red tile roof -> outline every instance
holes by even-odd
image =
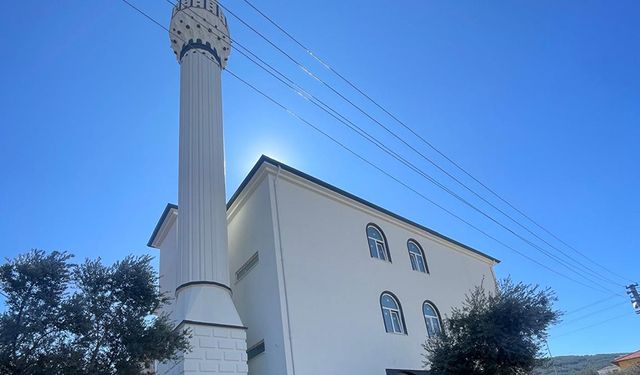
[[[615,358],[612,362],[616,364],[618,364],[619,362],[628,361],[626,360],[636,359],[640,358],[640,351],[637,351],[632,353]]]

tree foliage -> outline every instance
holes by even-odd
[[[552,308],[556,298],[551,290],[514,282],[507,279],[499,283],[496,292],[487,292],[481,287],[477,287],[468,294],[461,308],[454,309],[445,323],[445,329],[442,335],[425,343],[426,355],[425,365],[430,366],[431,375],[513,375],[528,374],[539,362],[543,342],[547,336],[547,328],[558,321],[560,314]]]
[[[140,374],[144,364],[156,360],[175,359],[178,353],[188,349],[188,332],[174,329],[167,315],[152,315],[169,300],[156,288],[157,277],[151,265],[151,258],[147,256],[136,257],[130,256],[110,266],[103,265],[100,260],[88,260],[79,265],[70,264],[71,254],[56,252],[48,254],[39,250],[34,250],[0,265],[0,288],[5,296],[6,310],[0,314],[0,374],[38,375],[43,374],[85,375]]]

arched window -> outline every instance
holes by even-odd
[[[401,307],[395,296],[389,292],[384,292],[381,296],[380,301],[386,332],[402,334],[406,334],[404,319]]]
[[[429,273],[429,272],[424,253],[421,247],[416,241],[412,239],[408,241],[407,245],[409,253],[411,265],[413,270],[425,273]]]
[[[423,313],[425,321],[427,332],[428,337],[431,338],[435,337],[442,332],[440,317],[438,312],[434,305],[428,301],[425,301],[423,305]]]
[[[373,224],[369,224],[367,227],[367,233],[368,243],[370,251],[371,257],[379,258],[379,259],[387,261],[391,261],[390,255],[388,249],[387,243],[383,233],[378,227]]]

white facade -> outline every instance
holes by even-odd
[[[481,283],[488,289],[496,288],[493,268],[497,260],[456,242],[273,160],[263,157],[228,204],[229,266],[233,301],[245,327],[249,358],[248,365],[250,375],[296,375],[353,374],[358,375],[421,374],[423,357],[422,345],[428,336],[422,306],[425,301],[432,303],[443,317],[462,303],[465,293]],[[161,289],[172,294],[177,286],[175,262],[177,206],[168,206],[149,244],[160,249]],[[390,292],[401,305],[405,334],[386,332],[380,301],[383,292]],[[371,223],[382,229],[392,262],[381,260],[370,255],[366,229]],[[419,244],[424,252],[429,273],[412,270],[407,244],[410,239]]]

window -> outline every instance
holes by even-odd
[[[396,298],[390,292],[386,292],[381,295],[380,301],[386,332],[401,334],[406,334],[404,319],[400,305]]]
[[[423,313],[425,321],[427,332],[428,337],[431,338],[435,337],[442,332],[440,319],[439,314],[437,310],[433,304],[426,300],[423,305]]]
[[[378,227],[373,224],[369,224],[367,227],[367,233],[368,243],[370,251],[371,257],[373,257],[390,262],[391,260],[386,240],[383,233]]]
[[[409,240],[407,244],[410,258],[411,265],[413,270],[425,273],[429,273],[428,267],[425,258],[424,253],[420,245],[414,240]]]

